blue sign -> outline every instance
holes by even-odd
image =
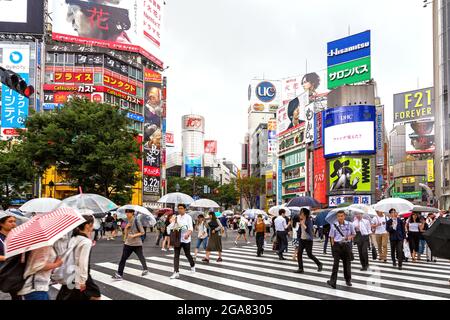
[[[256,88],[256,95],[259,100],[265,103],[268,103],[274,100],[276,96],[276,89],[275,85],[270,82],[266,81],[259,83]]]
[[[365,57],[371,56],[371,34],[370,30],[364,32],[347,37],[337,40],[328,43],[328,67],[339,64],[359,59]]]
[[[54,110],[56,108],[61,108],[65,105],[61,104],[50,103],[47,103],[43,104],[43,110],[46,111]]]
[[[359,105],[349,106],[330,108],[324,111],[324,128],[327,128],[333,126],[350,123],[368,121],[375,122],[376,118],[376,111],[375,106]]]
[[[201,176],[202,157],[192,157],[186,156],[185,159],[185,175],[186,177],[191,176]]]
[[[139,122],[142,122],[143,123],[145,119],[144,120],[144,116],[139,115],[129,112],[127,115],[128,118],[135,120]]]
[[[19,64],[23,61],[23,57],[22,53],[18,51],[15,51],[11,53],[9,58],[12,63],[15,64]]]
[[[277,182],[277,204],[280,205],[282,204],[282,161],[280,158],[278,161],[278,165]]]
[[[6,86],[2,84],[2,128],[6,128],[21,129],[25,128],[25,122],[27,117],[28,117],[29,99],[20,94]],[[19,74],[28,84],[29,81],[29,74]]]

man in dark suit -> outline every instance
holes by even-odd
[[[389,212],[392,218],[388,220],[386,224],[386,229],[390,235],[391,253],[391,257],[393,262],[393,266],[396,267],[397,265],[395,256],[397,255],[398,263],[398,269],[402,271],[403,253],[403,242],[405,238],[405,227],[402,219],[398,217],[398,214],[395,209],[391,209]]]

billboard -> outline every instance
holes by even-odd
[[[217,141],[209,140],[205,140],[204,143],[204,152],[205,154],[209,154],[216,155],[217,153]]]
[[[315,103],[311,103],[306,106],[305,111],[305,122],[306,120],[305,127],[305,141],[306,143],[310,143],[314,141],[314,136],[315,132],[314,125],[315,127],[314,115],[315,107]]]
[[[282,159],[278,159],[277,168],[277,205],[281,205],[282,203],[282,182],[283,176]]]
[[[332,89],[347,84],[351,84],[371,80],[371,32],[369,30],[364,32],[340,39],[328,43],[327,48],[328,52],[327,56],[328,68],[328,89]]]
[[[354,106],[350,106],[331,108],[324,111],[324,117],[323,121],[324,129],[324,137],[325,157],[327,158],[350,154],[372,154],[376,152],[375,145],[375,131],[376,111],[375,106],[369,106],[358,105]]]
[[[329,173],[328,177],[329,179],[329,189],[330,193],[335,193],[344,191],[357,192],[372,192],[372,169],[373,160],[369,157],[341,157],[341,158],[330,160],[328,161]]]
[[[185,175],[186,177],[195,176],[201,176],[202,158],[201,156],[185,156]]]
[[[428,159],[427,162],[427,182],[433,182],[435,181],[434,170],[434,160],[432,159]]]
[[[427,88],[400,93],[394,95],[394,123],[404,123],[428,119],[434,119],[435,111],[434,98],[434,89],[432,86],[431,88]]]
[[[1,113],[1,135],[6,138],[18,135],[15,129],[21,129],[25,128],[25,121],[28,116],[29,106],[29,100],[15,91],[2,84],[1,100],[2,104]],[[4,44],[0,43],[0,64],[5,68],[15,72],[21,76],[29,84],[30,60],[30,47],[27,45],[20,45]]]
[[[162,127],[162,98],[161,94],[162,82],[161,74],[145,68],[144,77],[145,86],[144,125],[144,135],[143,140],[144,150],[143,149],[144,162],[143,172],[144,178],[144,194],[158,196],[161,194],[162,140],[163,135],[161,125]]]
[[[313,191],[313,195],[316,200],[324,205],[327,201],[327,195],[326,172],[326,160],[323,155],[323,148],[314,150],[314,159],[313,163],[314,165],[314,171],[313,173],[314,177],[313,184],[314,186]]]
[[[159,66],[163,66],[160,55],[163,8],[163,0],[152,0],[130,1],[121,0],[107,1],[89,0],[85,1],[79,0],[49,0],[49,7],[50,16],[52,23],[52,39],[56,41],[67,42],[107,48],[117,50],[140,53]]]
[[[322,111],[315,113],[315,128],[314,143],[314,147],[317,149],[323,147],[323,116],[324,112]]]
[[[405,136],[406,142],[405,144],[406,148],[406,152],[412,154],[427,153],[431,153],[435,151],[435,139],[434,135],[435,127],[434,121],[429,121],[425,122],[412,122],[405,124]]]
[[[0,33],[27,34],[42,35],[44,32],[44,0],[4,0],[0,2]]]
[[[249,86],[248,91],[248,97],[250,104],[249,113],[267,113],[271,112],[276,113],[281,104],[281,82],[277,80],[276,81],[270,80],[252,80]]]
[[[174,147],[175,143],[174,138],[174,133],[170,132],[167,132],[166,135],[166,146],[169,147]]]
[[[203,117],[194,115],[187,115],[182,117],[182,129],[188,131],[195,131],[204,133],[205,131],[205,122]]]
[[[362,204],[371,205],[372,203],[371,199],[371,195],[359,195],[355,196],[353,195],[351,196],[330,196],[329,199],[329,206],[330,208],[337,207],[340,205],[345,204]]]

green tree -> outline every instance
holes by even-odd
[[[77,98],[66,103],[61,109],[47,113],[36,113],[27,118],[27,130],[21,133],[23,144],[23,155],[35,168],[41,175],[52,166],[56,166],[58,172],[64,172],[68,182],[74,187],[82,186],[83,192],[90,192],[104,195],[109,198],[117,198],[124,202],[131,201],[132,189],[140,177],[137,173],[139,169],[135,160],[141,156],[136,138],[138,133],[129,128],[131,122],[118,107],[107,104],[94,103],[87,100]]]
[[[232,180],[229,184],[225,184],[219,187],[218,190],[219,192],[218,197],[218,201],[225,209],[226,210],[233,206],[237,205],[239,203],[239,199],[240,193],[238,188],[237,187],[236,180]]]
[[[21,145],[13,144],[9,141],[0,141],[0,205],[6,210],[11,205],[11,201],[16,198],[23,198],[25,194],[31,192],[31,183],[35,175],[35,173],[32,168],[21,155]]]
[[[255,208],[257,205],[257,197],[264,193],[265,193],[265,179],[262,178],[252,177],[237,178],[237,187],[240,192],[244,198],[251,208]]]
[[[215,201],[219,198],[219,194],[213,192],[219,188],[219,182],[218,182],[206,177],[195,177],[195,194],[201,198],[205,198],[210,199]],[[192,196],[194,195],[194,178],[192,177],[185,178],[175,177],[168,177],[168,193],[177,192],[177,183],[179,188],[178,191]],[[208,186],[212,193],[204,193],[204,185]]]

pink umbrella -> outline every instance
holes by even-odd
[[[81,224],[86,221],[77,210],[70,208],[60,208],[44,215],[37,215],[25,223],[15,228],[9,233],[5,243],[5,256],[8,258],[29,251],[48,246],[52,246],[55,242]]]

